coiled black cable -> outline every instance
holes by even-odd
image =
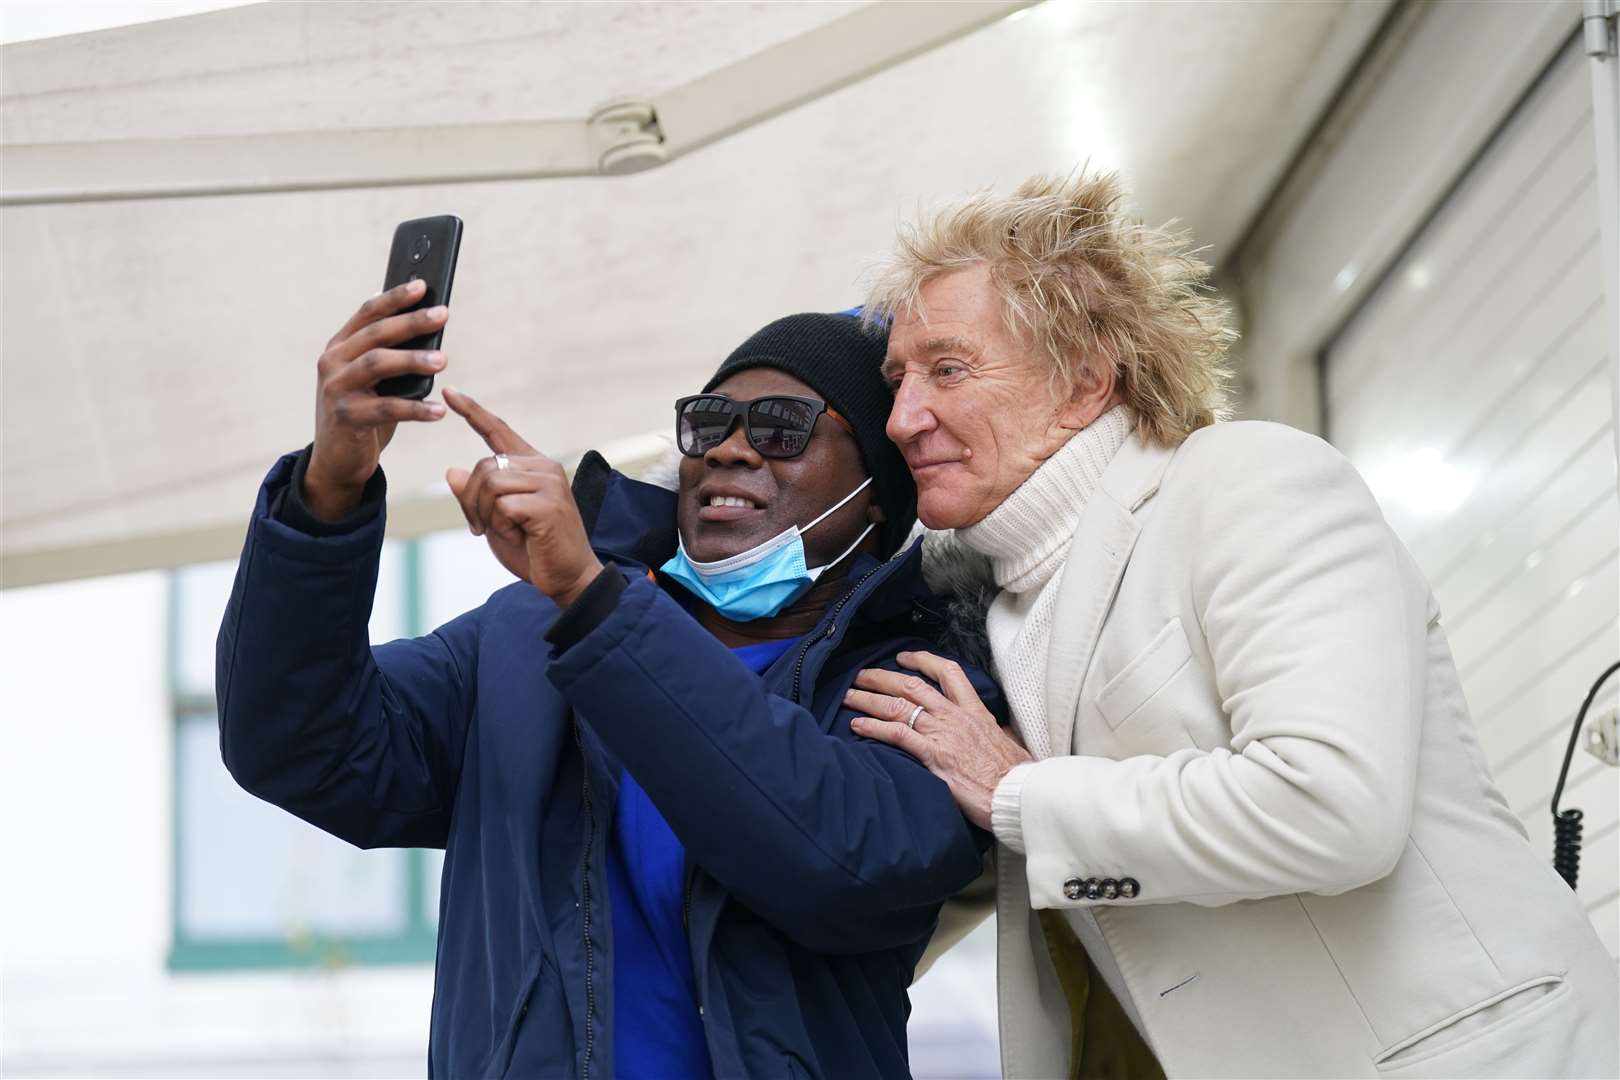
[[[1583,814],[1580,809],[1572,808],[1553,815],[1554,839],[1554,852],[1553,863],[1556,871],[1572,889],[1576,889],[1582,845]]]
[[[1581,810],[1573,808],[1560,812],[1558,806],[1566,781],[1574,750],[1588,710],[1602,686],[1620,667],[1618,662],[1609,666],[1593,684],[1575,719],[1551,802],[1554,833],[1554,868],[1572,889],[1576,888],[1582,844],[1583,814]]]

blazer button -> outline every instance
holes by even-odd
[[[1102,898],[1108,900],[1116,899],[1119,895],[1119,882],[1111,878],[1102,880]]]
[[[1119,881],[1118,886],[1120,896],[1125,899],[1132,899],[1139,895],[1140,889],[1139,883],[1133,878],[1127,877]]]
[[[1085,895],[1087,900],[1097,900],[1101,898],[1103,891],[1101,881],[1095,878],[1086,879],[1085,886]]]
[[[1084,890],[1084,885],[1080,879],[1076,878],[1072,878],[1065,881],[1062,886],[1065,897],[1071,900],[1077,900],[1081,898]]]

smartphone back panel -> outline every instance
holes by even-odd
[[[416,310],[449,303],[463,226],[462,220],[452,214],[404,221],[395,231],[385,274],[384,290],[419,278],[427,283],[422,300],[408,310]],[[433,376],[411,374],[382,380],[374,387],[378,394],[418,400],[427,396],[433,385]],[[441,347],[443,328],[392,347],[404,350],[435,350]]]

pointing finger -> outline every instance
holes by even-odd
[[[486,409],[465,393],[447,386],[443,392],[444,401],[450,408],[463,417],[495,452],[510,454],[539,454],[535,449],[500,418]]]

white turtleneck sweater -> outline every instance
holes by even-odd
[[[1068,752],[1068,748],[1051,746],[1045,700],[1046,668],[1055,607],[1064,566],[1082,511],[1133,426],[1127,408],[1118,405],[1076,434],[981,522],[954,532],[960,543],[989,557],[1000,590],[987,612],[987,632],[1003,691],[1028,749],[1037,761]],[[1014,767],[995,788],[992,806],[992,827],[998,841],[1021,854],[1025,852],[1020,813],[1022,775],[1033,763]],[[1083,946],[1139,1031],[1142,1026],[1136,1007],[1090,912],[1070,920]]]
[[[983,520],[954,534],[960,543],[989,557],[999,593],[987,612],[987,631],[1003,689],[1030,752],[1038,761],[1068,749],[1050,746],[1044,696],[1046,661],[1062,568],[1082,512],[1107,467],[1129,434],[1131,423],[1125,406],[1117,406],[1074,435]],[[1003,799],[1007,779],[997,788],[992,822],[997,838],[1022,854],[1024,850],[1016,798]]]

